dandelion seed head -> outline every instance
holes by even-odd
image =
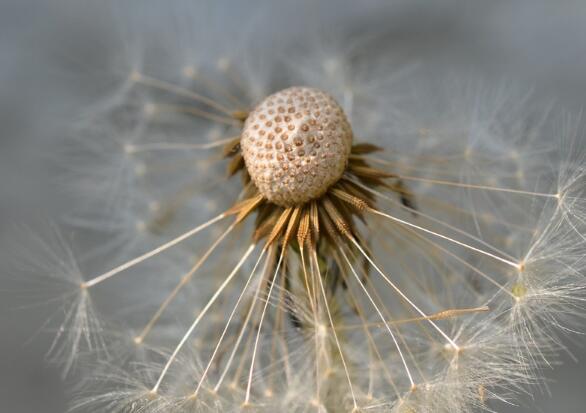
[[[174,16],[173,23],[187,23],[175,32],[158,8],[156,29],[131,50],[146,46],[144,64],[129,64],[115,91],[84,110],[65,158],[58,159],[68,170],[67,188],[81,199],[67,215],[68,223],[108,235],[92,257],[114,256],[94,275],[62,270],[74,287],[60,338],[72,349],[97,354],[93,341],[104,336],[89,298],[110,298],[100,317],[125,322],[118,335],[127,351],[111,351],[112,359],[101,371],[103,383],[93,386],[74,407],[81,411],[176,413],[244,411],[378,411],[411,413],[466,412],[489,409],[491,398],[506,401],[533,381],[559,341],[556,331],[566,328],[577,313],[582,314],[586,204],[584,197],[584,168],[573,162],[559,171],[557,158],[550,157],[552,132],[544,128],[547,116],[536,116],[504,86],[443,83],[434,70],[430,86],[416,72],[407,94],[397,86],[389,58],[364,54],[364,45],[341,36],[337,48],[314,33],[301,50],[279,47],[235,45],[232,25],[222,24],[222,37],[207,31],[212,20],[207,12]],[[289,50],[286,61],[277,63],[274,50]],[[225,167],[243,180],[225,178]],[[569,129],[572,143],[582,136]]]
[[[339,180],[347,165],[352,143],[352,129],[342,109],[330,95],[317,89],[302,87],[293,87],[278,92],[268,97],[249,114],[242,133],[242,149],[248,172],[259,190],[269,201],[282,206],[289,206],[303,203],[323,195],[330,186]]]

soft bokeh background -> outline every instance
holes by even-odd
[[[299,26],[296,20],[305,18],[343,27],[348,37],[376,32],[378,36],[371,53],[392,53],[400,63],[418,61],[434,70],[434,66],[468,70],[481,76],[500,77],[533,87],[538,98],[554,101],[571,112],[579,112],[586,101],[586,4],[585,0],[397,1],[307,1],[303,2],[242,2],[226,2],[223,24],[227,27],[238,27],[254,15],[279,17],[284,7],[294,7],[299,12],[291,19],[270,19],[258,25],[258,30],[268,35],[276,30],[294,39]],[[13,222],[25,222],[40,217],[57,217],[61,203],[71,201],[57,195],[51,185],[51,171],[45,156],[52,137],[58,136],[69,111],[68,102],[88,102],[101,85],[84,83],[75,77],[63,73],[82,67],[86,69],[103,58],[102,53],[114,45],[108,37],[108,28],[115,24],[108,3],[52,0],[0,0],[0,238],[10,237]],[[43,359],[52,337],[41,332],[46,314],[34,308],[21,308],[22,301],[6,266],[7,257],[2,257],[0,279],[0,413],[61,413],[66,411],[67,383],[62,381],[57,367],[50,365]],[[548,373],[550,395],[545,388],[531,400],[527,400],[528,407],[494,406],[501,412],[579,413],[586,410],[586,352],[584,336],[576,335],[568,344],[568,354],[563,357],[564,365]],[[144,7],[145,2],[128,2],[128,9]]]

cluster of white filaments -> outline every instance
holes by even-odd
[[[77,178],[87,171],[75,184],[98,213],[71,219],[75,224],[117,234],[95,254],[117,249],[119,264],[92,278],[82,277],[69,248],[57,255],[41,241],[37,251],[48,256],[43,269],[68,287],[64,321],[57,342],[67,340],[71,355],[56,351],[71,369],[76,355],[110,354],[117,368],[92,370],[92,377],[104,374],[96,394],[75,404],[81,410],[141,413],[185,413],[223,411],[460,413],[493,408],[492,400],[505,401],[535,380],[535,371],[559,344],[553,328],[578,307],[585,284],[586,207],[583,164],[560,172],[557,186],[543,186],[544,151],[532,152],[533,138],[541,133],[518,121],[507,100],[497,94],[490,107],[469,109],[469,98],[461,105],[428,103],[432,108],[397,117],[404,123],[392,123],[388,85],[354,78],[344,71],[350,64],[328,62],[326,73],[301,63],[304,75],[289,74],[283,90],[254,94],[252,76],[222,56],[215,68],[187,66],[175,84],[136,70],[124,78],[121,90],[83,120],[75,141],[88,140],[72,157]],[[122,316],[135,312],[123,330],[107,336],[89,299],[108,285],[125,297]],[[120,346],[122,340],[130,351],[96,351],[108,345]],[[387,78],[388,67],[379,62],[373,76]],[[506,141],[520,130],[529,138]],[[226,163],[230,175],[240,174],[241,181],[225,178]],[[185,136],[210,137],[208,141],[188,140]],[[324,89],[289,85],[321,84]],[[423,95],[432,100],[436,89]]]

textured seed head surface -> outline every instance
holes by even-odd
[[[266,98],[250,113],[245,123],[241,138],[241,146],[247,170],[261,194],[271,202],[286,207],[299,205],[323,195],[329,187],[340,179],[347,165],[352,143],[352,132],[351,127],[341,107],[329,94],[317,89],[305,87],[292,87],[280,91]]]

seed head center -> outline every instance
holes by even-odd
[[[251,112],[246,120],[241,138],[241,148],[248,173],[262,195],[271,202],[284,207],[296,206],[321,196],[335,183],[340,179],[346,168],[351,149],[353,136],[351,127],[341,107],[329,94],[317,89],[305,87],[292,87],[280,91],[266,98]]]

